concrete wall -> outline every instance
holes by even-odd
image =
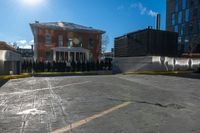
[[[200,65],[200,59],[181,58],[164,57],[158,56],[143,56],[139,57],[123,57],[115,58],[113,61],[113,71],[114,73],[135,72],[154,71],[165,71],[182,70],[197,69]]]

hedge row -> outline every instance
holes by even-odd
[[[95,71],[108,70],[112,70],[112,65],[111,61],[107,61],[105,62],[103,61],[95,63],[89,62],[85,63],[77,62],[78,63],[74,62],[69,63],[63,62],[38,62],[24,61],[22,64],[22,72],[65,72],[86,71]]]

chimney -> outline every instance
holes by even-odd
[[[153,29],[152,26],[148,26],[147,29]]]
[[[158,14],[156,16],[156,30],[160,30],[160,26],[161,16],[162,15]]]
[[[35,21],[36,24],[39,24],[39,21]]]

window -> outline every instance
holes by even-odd
[[[185,37],[184,44],[184,52],[188,52],[189,50],[189,38],[187,37]]]
[[[189,25],[189,33],[192,34],[193,32],[193,25],[191,25],[193,24]]]
[[[186,25],[182,24],[181,31],[181,35],[182,37],[185,33],[185,26]]]
[[[184,45],[184,52],[189,52],[189,45],[190,44],[186,43]]]
[[[81,36],[80,38],[79,41],[80,39],[79,46],[79,47],[83,47],[83,44]]]
[[[179,45],[181,42],[182,44],[182,39],[179,35],[178,40]]]
[[[64,36],[60,35],[58,37],[58,43],[59,47],[62,47],[63,45],[63,37]]]
[[[190,5],[191,7],[194,6],[194,1],[192,0],[190,1]]]
[[[173,12],[171,20],[172,25],[175,25],[175,14]]]
[[[79,42],[79,47],[83,47],[82,41]]]
[[[89,41],[88,48],[93,48],[94,46],[93,38],[92,40],[90,37]]]
[[[193,11],[193,17],[196,17],[198,14],[198,8],[194,8]]]
[[[51,45],[51,35],[50,34],[46,34],[45,37],[45,44],[47,45]]]
[[[73,47],[73,39],[69,38],[71,39],[68,39],[68,41],[67,46],[70,47],[68,48]]]
[[[177,24],[174,28],[174,32],[178,32],[178,26]]]
[[[199,19],[198,26],[198,31],[200,34],[200,21]]]
[[[182,0],[182,8],[183,10],[186,9],[186,4],[187,4],[186,0]]]
[[[92,61],[93,59],[93,54],[91,53],[89,53],[89,60]]]
[[[77,40],[76,43],[78,47],[82,47],[83,46],[82,43],[82,39],[83,38],[79,37],[75,40]]]
[[[189,10],[188,8],[185,12],[185,22],[189,22],[190,15],[189,14]]]
[[[45,52],[45,56],[44,54],[45,57],[45,60],[52,60],[52,52]]]
[[[178,23],[181,24],[182,22],[182,12],[179,12],[178,15]]]
[[[179,6],[179,0],[176,0],[175,12],[178,12]]]

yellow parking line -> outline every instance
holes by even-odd
[[[121,104],[113,107],[109,109],[104,111],[91,116],[81,120],[73,123],[67,126],[56,130],[51,133],[61,133],[69,131],[75,128],[79,127],[88,123],[91,122],[91,121],[101,117],[112,112],[121,108],[123,108],[129,105],[130,104],[132,103],[130,102],[125,102]]]

